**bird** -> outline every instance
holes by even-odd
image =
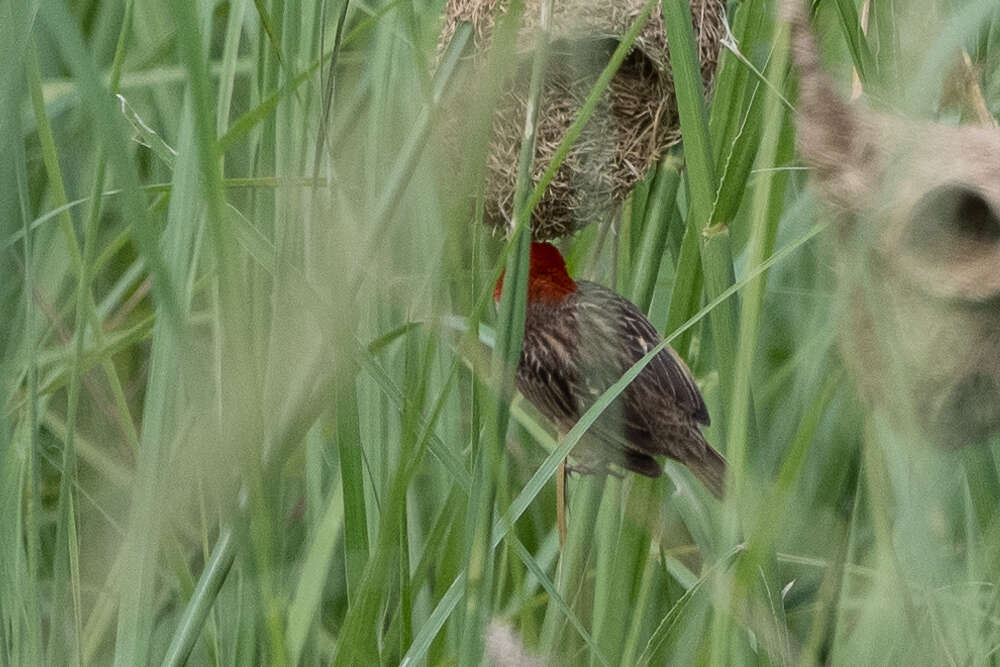
[[[563,434],[569,431],[588,408],[638,360],[662,342],[659,333],[638,307],[614,291],[594,282],[571,279],[560,251],[551,243],[531,242],[523,343],[515,378],[516,387],[527,400]],[[699,427],[710,425],[710,415],[690,370],[670,346],[662,348],[592,425],[571,452],[573,472],[615,474],[617,467],[655,479],[664,472],[656,457],[663,455],[686,466],[716,498],[724,498],[726,459],[707,442]],[[499,302],[505,277],[502,272],[494,288],[494,301]]]

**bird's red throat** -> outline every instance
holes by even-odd
[[[542,243],[532,242],[530,253],[530,263],[527,299],[529,303],[536,302],[558,302],[576,290],[576,284],[568,274],[564,260],[556,247],[548,243]],[[496,284],[494,291],[494,300],[499,302],[504,281],[504,274],[502,273]]]

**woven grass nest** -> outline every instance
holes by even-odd
[[[563,237],[595,221],[605,221],[666,149],[681,140],[662,9],[658,3],[593,115],[532,215],[532,233],[536,241]],[[550,55],[540,103],[533,180],[537,182],[620,39],[642,11],[644,0],[563,0],[555,2],[550,25]],[[485,223],[495,231],[507,232],[511,220],[519,150],[523,132],[532,58],[542,0],[526,0],[516,47],[517,63],[515,73],[502,89],[495,112],[487,166]],[[460,20],[473,23],[476,54],[471,69],[483,68],[498,11],[506,11],[509,0],[447,0],[440,45],[447,44]],[[725,29],[724,0],[691,0],[691,10],[705,88],[710,90]],[[446,114],[446,135],[450,143],[462,144],[461,110]],[[472,75],[470,95],[487,77]]]

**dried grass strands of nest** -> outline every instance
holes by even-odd
[[[631,50],[603,93],[596,109],[533,211],[532,226],[536,240],[563,237],[593,222],[606,220],[653,164],[680,138],[662,10],[657,2],[636,38]],[[559,2],[552,20],[553,54],[543,88],[533,177],[537,180],[552,162],[557,149],[614,50],[646,7],[646,1],[632,0],[615,4],[586,0]],[[526,84],[525,67],[520,64],[501,93],[494,118],[487,167],[485,223],[494,230],[505,231],[511,219],[518,150],[523,122]],[[472,70],[482,67],[483,55],[489,47],[497,12],[507,10],[507,3],[496,0],[451,0],[447,5],[442,40],[446,40],[459,20],[473,23],[478,56],[471,59]],[[725,29],[723,0],[693,0],[691,9],[705,87],[711,86]],[[539,0],[527,0],[515,52],[524,63],[530,58],[530,36],[538,18]],[[462,151],[461,112],[455,111],[446,139],[454,151]],[[474,73],[469,76],[471,96],[483,78]]]

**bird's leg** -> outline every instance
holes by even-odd
[[[558,466],[556,475],[557,511],[557,525],[560,548],[561,550],[565,545],[568,531],[567,529],[566,506],[566,485],[568,472],[567,457],[562,460]],[[566,434],[562,429],[557,429],[558,441],[562,440]]]
[[[567,535],[566,506],[566,489],[567,471],[566,458],[559,465],[557,472],[557,520],[560,550],[565,546]]]

